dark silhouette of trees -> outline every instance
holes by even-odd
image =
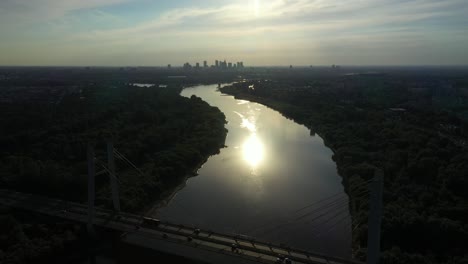
[[[331,77],[305,77],[301,80],[281,80],[271,74],[271,81],[250,81],[221,88],[222,92],[241,98],[258,102],[273,108],[299,123],[304,124],[324,138],[326,145],[333,149],[339,173],[343,178],[345,187],[351,198],[350,204],[354,227],[353,238],[354,255],[364,259],[367,240],[367,224],[368,199],[356,198],[360,190],[350,188],[371,178],[375,167],[385,170],[384,215],[382,229],[382,263],[467,263],[468,257],[465,244],[468,239],[468,191],[468,159],[466,147],[459,143],[468,138],[467,130],[460,129],[468,123],[459,117],[458,113],[426,104],[419,104],[425,99],[415,98],[405,89],[396,88],[387,84],[378,89],[364,83],[371,77],[363,76],[354,77],[359,85],[348,91],[340,82],[349,83],[336,76]],[[392,81],[380,76],[372,81],[373,85]],[[406,106],[405,112],[387,109],[396,105]],[[303,83],[317,83],[320,79],[321,85],[303,87]],[[255,85],[255,90],[249,89],[250,85]],[[447,124],[443,128],[439,124]],[[413,100],[420,100],[416,104]]]
[[[224,115],[216,108],[212,107],[197,97],[187,98],[179,96],[180,88],[176,86],[160,89],[121,85],[110,87],[83,87],[81,96],[71,95],[63,98],[62,102],[52,110],[41,104],[32,101],[33,106],[23,102],[0,105],[9,115],[2,115],[0,121],[8,129],[0,131],[3,147],[0,156],[0,186],[79,201],[85,199],[87,174],[86,155],[86,144],[93,141],[96,146],[96,156],[105,162],[105,140],[112,137],[116,148],[142,170],[140,174],[123,162],[117,163],[117,169],[122,185],[122,209],[132,211],[141,209],[177,184],[199,166],[208,156],[216,153],[223,147],[226,134]],[[104,204],[110,204],[107,182],[104,178],[97,180],[99,193],[98,201]]]

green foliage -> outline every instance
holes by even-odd
[[[53,252],[58,252],[63,250],[66,245],[77,240],[80,229],[68,223],[54,222],[49,219],[40,217],[34,217],[23,215],[14,216],[6,212],[0,212],[0,263],[7,263],[11,264],[22,263],[36,263],[43,259],[45,264],[47,257]]]
[[[117,159],[117,172],[121,185],[121,199],[124,210],[134,211],[139,210],[166,193],[199,166],[207,157],[216,153],[223,147],[227,131],[224,127],[225,119],[223,113],[196,97],[186,98],[179,95],[180,88],[176,86],[161,89],[155,88],[144,88],[121,85],[122,86],[83,87],[80,95],[73,94],[65,97],[60,104],[53,106],[36,102],[0,104],[0,107],[10,114],[0,116],[0,120],[8,129],[0,131],[0,137],[5,146],[0,153],[0,163],[5,165],[0,171],[0,187],[6,187],[68,199],[82,201],[86,198],[87,167],[86,152],[88,141],[95,145],[97,161],[96,166],[97,172],[102,169],[100,161],[106,162],[105,143],[106,138],[112,138],[116,149],[140,168],[141,174],[127,164]],[[104,205],[111,205],[107,175],[97,177],[98,202]]]
[[[306,125],[325,140],[325,144],[334,150],[333,158],[336,162],[347,191],[351,198],[350,205],[354,225],[353,242],[355,257],[365,259],[365,251],[367,240],[367,213],[369,209],[368,199],[358,197],[364,188],[353,188],[373,177],[374,168],[382,168],[385,173],[384,212],[382,227],[382,263],[466,263],[466,242],[468,238],[468,163],[467,148],[458,143],[468,138],[467,130],[443,131],[438,124],[450,124],[462,127],[468,125],[452,113],[425,105],[411,103],[414,98],[403,89],[381,86],[379,93],[367,85],[362,85],[353,90],[313,87],[296,89],[295,85],[287,81],[274,82],[266,81],[255,81],[235,84],[221,89],[223,92],[234,95],[239,98],[257,101],[280,111],[286,116]],[[404,113],[394,113],[386,108],[396,104],[407,105],[409,110]],[[250,91],[247,86],[255,84],[255,91]],[[284,87],[291,87],[286,93]]]

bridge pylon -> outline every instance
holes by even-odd
[[[88,171],[88,219],[87,226],[88,234],[94,234],[94,226],[95,210],[94,206],[95,198],[95,167],[94,152],[94,148],[92,144],[88,143],[87,149]]]
[[[87,149],[88,171],[88,222],[87,227],[89,233],[94,233],[93,227],[94,223],[95,213],[95,179],[96,175],[107,173],[109,176],[111,188],[114,211],[120,212],[119,187],[118,181],[115,170],[114,149],[112,140],[107,140],[107,167],[101,164],[105,169],[96,173],[95,168],[95,161],[97,160],[95,156],[94,147],[91,143],[88,143]]]
[[[376,168],[372,183],[369,187],[370,189],[370,209],[368,221],[368,230],[367,253],[367,264],[379,264],[380,256],[380,241],[381,223],[383,210],[382,201],[384,182],[384,174],[382,170]]]
[[[114,150],[113,144],[112,140],[107,140],[107,146],[108,166],[108,170],[111,186],[112,195],[114,210],[118,212],[120,212],[119,187],[115,171]]]

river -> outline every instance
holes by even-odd
[[[216,155],[210,157],[198,171],[199,175],[188,179],[185,186],[179,190],[165,206],[153,211],[153,216],[168,221],[220,232],[242,234],[266,241],[316,252],[349,258],[351,254],[351,235],[350,218],[347,200],[336,166],[331,157],[333,153],[318,135],[311,136],[309,129],[286,118],[276,111],[257,103],[241,100],[223,94],[217,91],[217,85],[203,85],[184,89],[180,95],[187,97],[195,95],[212,105],[218,107],[226,116],[228,133],[225,147]]]

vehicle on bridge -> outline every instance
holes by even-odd
[[[159,219],[157,219],[149,217],[143,217],[143,221],[142,224],[143,226],[152,227],[158,227],[160,223],[161,223]]]

